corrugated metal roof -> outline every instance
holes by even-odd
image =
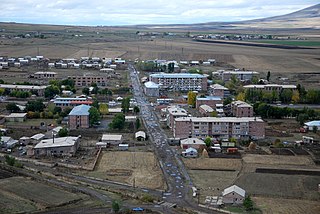
[[[91,107],[92,106],[84,105],[81,105],[74,107],[70,113],[69,112],[69,116],[71,115],[84,116],[89,115],[89,110]]]

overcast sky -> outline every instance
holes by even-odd
[[[266,1],[254,0],[155,0],[57,0],[0,0],[1,6],[0,21],[9,22],[55,24],[88,25],[111,25],[144,24],[179,24],[196,23],[220,21],[236,21],[267,17],[285,14],[319,3],[319,0],[270,0]]]

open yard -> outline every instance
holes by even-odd
[[[31,212],[36,210],[41,209],[60,206],[81,200],[83,196],[82,194],[76,194],[64,191],[54,187],[48,185],[33,181],[27,178],[23,177],[10,177],[12,178],[1,179],[0,182],[0,201],[1,208],[0,213],[12,213]]]
[[[197,170],[195,169],[205,170],[203,169],[214,170],[240,170],[241,166],[241,159],[236,159],[216,158],[201,158],[191,159],[183,158],[183,161],[185,165],[188,169]]]
[[[308,156],[292,156],[272,155],[259,155],[251,154],[247,154],[243,157],[243,161],[247,164],[259,164],[272,165],[276,167],[278,165],[292,165],[303,166],[308,165],[306,166],[314,165],[314,163],[310,157]]]
[[[153,153],[149,152],[136,152],[114,151],[108,152],[102,152],[100,159],[97,164],[95,170],[91,172],[82,172],[86,175],[103,179],[106,179],[118,182],[126,183],[131,185],[135,184],[135,186],[156,189],[165,189],[165,184],[161,170],[155,157]]]
[[[313,201],[305,200],[274,198],[258,197],[254,197],[252,198],[256,205],[266,214],[271,214],[275,213],[280,214],[300,214],[302,213],[307,214],[311,214],[320,213],[320,205],[319,201]]]

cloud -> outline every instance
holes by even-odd
[[[318,3],[318,0],[271,0],[267,1],[251,0],[230,0],[226,1],[214,0],[155,0],[150,1],[144,0],[119,0],[115,1],[107,0],[103,1],[99,0],[92,0],[88,1],[82,0],[60,0],[56,1],[40,0],[1,0],[1,5],[2,9],[0,17],[0,21],[53,24],[97,25],[114,25],[137,24],[172,24],[223,21],[234,21],[266,17],[280,15],[295,11]]]

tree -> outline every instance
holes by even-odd
[[[82,93],[86,95],[89,95],[90,93],[90,91],[88,87],[86,87],[82,89]]]
[[[68,136],[69,133],[67,128],[63,127],[65,128],[60,129],[58,133],[59,138],[60,137],[64,137]]]
[[[245,101],[245,93],[244,92],[240,92],[236,97],[236,100]]]
[[[0,96],[2,96],[4,94],[5,90],[6,89],[0,88]],[[0,82],[0,84],[1,84],[1,83]]]
[[[90,105],[92,106],[98,109],[99,109],[99,103],[97,99],[94,99],[92,104]]]
[[[187,101],[189,106],[193,107],[194,108],[196,104],[196,99],[197,93],[192,91],[189,91],[188,94],[188,99]]]
[[[120,210],[120,205],[118,201],[113,201],[112,204],[112,210],[116,213],[118,213]]]
[[[289,103],[291,101],[293,94],[292,90],[290,89],[283,89],[280,94],[280,100],[284,103]]]
[[[293,91],[291,100],[295,103],[299,103],[300,99],[300,95],[298,90],[294,90],[296,91]]]
[[[298,114],[298,116],[296,117],[297,123],[298,121],[301,126],[309,119],[309,118],[308,114],[304,113],[300,113],[302,114]]]
[[[135,114],[137,114],[141,111],[140,110],[138,106],[134,106],[133,110]]]
[[[102,115],[105,115],[109,113],[108,106],[106,103],[101,103],[99,106],[99,110]]]
[[[124,113],[125,113],[129,112],[130,104],[130,99],[131,98],[127,97],[123,99],[122,102],[121,106],[123,114]]]
[[[43,101],[42,99],[38,99],[34,101],[28,101],[26,107],[26,111],[40,112],[43,111],[43,110],[45,107],[44,103],[43,105]]]
[[[174,71],[174,63],[172,62],[173,63],[169,63],[168,66],[168,71],[169,73],[173,73]]]
[[[211,138],[209,136],[205,138],[207,139],[204,140],[205,143],[208,148],[211,146],[211,142],[212,142]]]
[[[253,210],[253,202],[250,196],[246,196],[243,202],[243,205],[247,211]]]
[[[270,71],[268,71],[267,76],[266,78],[268,82],[270,81],[270,77],[271,75]]]
[[[232,102],[232,98],[230,97],[228,97],[224,99],[223,104],[224,106],[230,104]]]
[[[110,124],[109,123],[109,127],[113,129],[117,129],[120,130],[124,128],[125,120],[125,115],[123,113],[119,113],[117,114],[116,114],[114,118]]]
[[[6,105],[6,109],[11,112],[19,112],[20,110],[20,108],[14,103],[9,103]]]
[[[60,90],[58,86],[52,85],[51,85],[45,89],[44,93],[45,97],[50,99],[54,97],[56,95],[60,94]]]
[[[139,129],[141,127],[141,123],[139,118],[137,118],[135,124],[136,129]]]
[[[97,108],[96,108],[92,106],[89,110],[89,123],[91,127],[93,125],[100,121],[100,114]]]
[[[317,133],[318,127],[317,126],[313,126],[312,131],[315,133]]]

